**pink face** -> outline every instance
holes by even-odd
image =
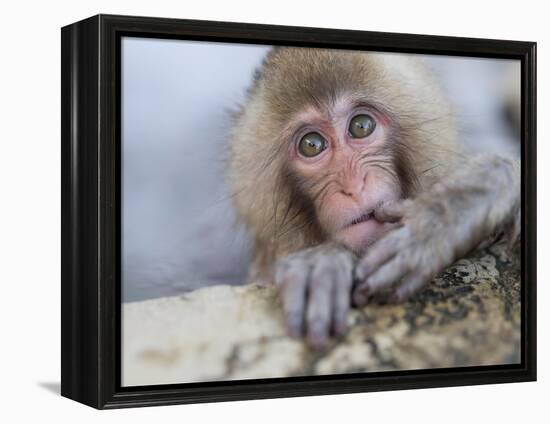
[[[303,188],[314,203],[319,223],[331,238],[342,243],[358,253],[362,252],[388,230],[391,224],[381,223],[374,218],[373,212],[381,203],[398,199],[401,194],[400,184],[395,170],[394,163],[387,145],[390,131],[389,119],[376,110],[367,106],[354,106],[348,101],[341,100],[329,111],[321,111],[312,108],[299,114],[293,122],[293,140],[290,151],[290,163],[294,172],[303,182]]]

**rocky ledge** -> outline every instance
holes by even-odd
[[[421,293],[402,305],[373,304],[349,314],[349,332],[321,352],[311,350],[304,343],[287,337],[277,296],[273,289],[255,286],[219,286],[201,289],[180,296],[123,304],[123,385],[142,385],[310,375],[516,363],[520,362],[520,265],[518,248],[510,255],[502,245],[495,245],[487,249],[478,250],[449,268]]]

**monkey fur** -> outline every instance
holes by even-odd
[[[245,103],[235,115],[230,146],[229,175],[238,216],[248,229],[254,247],[249,279],[256,282],[274,283],[279,290],[289,335],[305,338],[312,347],[323,347],[331,336],[339,336],[346,331],[346,315],[351,305],[363,306],[375,295],[387,292],[389,301],[403,301],[488,237],[505,229],[513,240],[519,233],[520,187],[519,163],[495,156],[485,155],[476,156],[460,150],[452,108],[426,66],[413,56],[393,54],[305,48],[273,48],[256,74]],[[341,130],[355,109],[376,118],[375,140],[364,145]],[[327,152],[318,155],[323,159],[301,157],[296,151],[297,136],[304,128],[325,134]]]

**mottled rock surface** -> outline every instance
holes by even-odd
[[[520,362],[520,269],[518,249],[510,256],[500,244],[478,251],[448,269],[423,291],[405,304],[395,305],[372,304],[360,310],[353,310],[349,317],[350,331],[321,352],[312,351],[302,343],[286,336],[279,303],[273,289],[254,286],[220,286],[205,288],[180,296],[123,304],[123,385],[141,385],[291,376],[514,363]]]

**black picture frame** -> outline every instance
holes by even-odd
[[[536,42],[525,42],[341,30],[124,16],[98,15],[62,28],[61,96],[62,196],[62,320],[61,395],[99,409],[313,395],[450,386],[532,381],[536,380]],[[487,366],[255,380],[229,381],[156,386],[120,387],[121,337],[120,237],[121,219],[120,64],[120,39],[126,35],[159,38],[299,46],[479,57],[518,59],[521,63],[521,110],[522,216],[521,363],[517,365]]]

